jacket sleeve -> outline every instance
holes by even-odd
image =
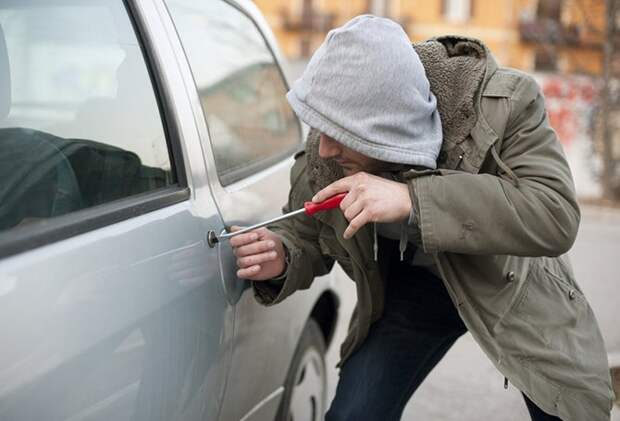
[[[511,98],[511,110],[497,161],[501,168],[498,174],[474,174],[457,171],[435,171],[423,176],[409,179],[408,183],[415,202],[422,246],[426,252],[451,252],[467,254],[503,254],[525,256],[557,256],[569,250],[575,240],[580,217],[570,170],[555,132],[549,125],[542,95],[535,81],[528,77],[522,79]]]
[[[289,255],[289,262],[286,272],[286,276],[283,280],[257,281],[252,282],[253,287],[257,301],[264,305],[273,305],[283,300],[297,290],[309,288],[315,277],[328,273],[334,265],[334,260],[322,254],[318,241],[320,226],[320,222],[314,218],[308,218],[303,215],[279,222],[267,227],[279,236],[287,250]],[[289,203],[283,208],[283,212],[302,207],[304,203],[297,203],[291,198],[297,195],[290,194]],[[291,190],[299,189],[303,190],[304,186],[297,185],[305,180],[298,178],[292,182]]]

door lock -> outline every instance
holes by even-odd
[[[219,242],[219,240],[214,230],[209,230],[207,234],[207,243],[210,248],[214,248]]]

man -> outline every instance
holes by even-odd
[[[410,396],[458,337],[468,330],[504,377],[523,393],[532,420],[609,420],[612,395],[604,345],[594,315],[575,281],[565,254],[575,239],[580,217],[570,172],[554,131],[549,127],[540,90],[530,77],[513,69],[499,68],[484,44],[472,39],[447,36],[412,46],[402,28],[390,20],[366,15],[330,32],[286,97],[299,117],[312,127],[304,153],[298,154],[291,172],[291,188],[287,210],[300,208],[306,200],[321,201],[339,192],[348,192],[339,210],[292,219],[231,239],[239,265],[238,277],[252,280],[258,301],[271,306],[299,289],[308,288],[314,277],[327,273],[336,260],[356,283],[358,302],[341,353],[340,380],[326,420],[398,420]]]

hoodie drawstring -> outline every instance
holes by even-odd
[[[399,243],[400,261],[404,261],[404,254],[407,248],[408,244],[408,230],[407,223],[404,221],[401,227]],[[373,246],[374,260],[378,262],[378,244],[377,223],[373,221]]]
[[[401,224],[401,228],[399,244],[400,257],[400,261],[404,261],[404,254],[406,250],[408,242],[408,228],[406,223]]]
[[[377,231],[377,227],[376,222],[373,222],[373,234],[374,240],[373,244],[374,260],[377,261],[378,261],[378,248]]]

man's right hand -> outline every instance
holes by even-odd
[[[239,267],[237,274],[238,278],[256,281],[262,281],[271,279],[282,274],[286,267],[284,247],[281,240],[276,234],[265,228],[260,228],[249,232],[231,237],[230,242]],[[232,226],[231,231],[238,231],[242,227]]]

